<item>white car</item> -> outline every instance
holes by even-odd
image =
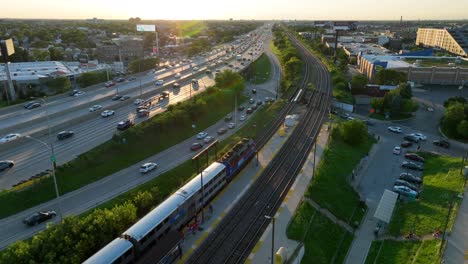
[[[245,119],[247,118],[243,115],[241,115],[239,119],[241,121],[247,120]]]
[[[155,83],[156,86],[159,86],[163,85],[164,81],[162,80],[157,80]]]
[[[414,137],[419,139],[420,140],[427,140],[427,138],[424,134],[418,133],[411,133],[410,135]]]
[[[180,73],[176,73],[175,76],[175,78],[181,78],[181,74]]]
[[[401,153],[401,147],[396,146],[395,148],[394,146],[393,153],[393,154],[398,155],[402,154]]]
[[[193,71],[198,71],[200,69],[197,67],[193,67]]]
[[[387,128],[389,129],[388,130],[392,132],[398,133],[402,133],[403,130],[399,127],[391,126]]]
[[[209,143],[213,141],[214,141],[214,137],[208,136],[207,135],[204,139],[205,144],[206,143]]]
[[[140,170],[139,168],[140,173],[147,173],[157,168],[158,165],[155,163],[144,163],[146,164],[141,165]]]
[[[145,101],[142,99],[135,99],[134,101],[134,105],[139,105]]]
[[[81,91],[79,91],[75,93],[74,96],[77,97],[85,94],[85,92]]]
[[[106,117],[114,115],[115,112],[112,110],[104,110],[101,114],[102,117]]]
[[[207,137],[208,133],[204,132],[199,132],[201,133],[198,133],[196,137],[198,138],[196,139],[202,139],[206,137]]]
[[[21,137],[21,135],[17,133],[10,133],[12,134],[7,134],[7,135],[1,138],[0,139],[0,143],[4,143],[12,141],[17,139]]]
[[[90,113],[91,112],[94,112],[102,108],[102,106],[100,105],[95,105],[89,108]]]
[[[232,129],[235,128],[235,123],[229,123],[228,126],[228,128]]]

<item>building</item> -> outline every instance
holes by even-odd
[[[389,50],[383,47],[376,44],[368,43],[340,43],[340,44],[345,52],[349,57],[356,57],[361,54],[361,55],[365,54],[378,55],[388,55],[393,53]]]
[[[116,61],[120,61],[126,63],[126,64],[136,59],[143,57],[143,40],[141,37],[133,36],[123,35],[118,38],[112,39],[111,43],[98,45],[96,50],[96,54],[99,61],[104,62],[110,63]]]
[[[421,45],[427,47],[444,50],[453,54],[466,57],[468,56],[468,29],[447,29],[425,28],[419,28],[417,32],[416,45]]]

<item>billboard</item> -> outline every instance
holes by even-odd
[[[147,32],[145,31],[154,32],[156,31],[156,29],[155,25],[136,25],[137,31],[142,32]]]

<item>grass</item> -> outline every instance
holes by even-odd
[[[185,22],[181,22],[177,25],[180,30],[180,35],[183,37],[193,37],[200,34],[207,26],[205,22],[199,21],[183,21]]]
[[[439,259],[438,251],[440,244],[440,240],[412,241],[400,241],[386,240],[384,241],[373,241],[365,263],[370,264],[376,263],[383,264],[405,264],[414,262],[416,264],[429,264],[438,263]]]
[[[176,128],[162,127],[153,132],[154,137],[146,137],[143,141],[140,134],[143,133],[145,126],[150,126],[146,122],[129,131],[124,134],[127,140],[127,144],[122,144],[113,140],[108,141],[102,144],[64,165],[59,167],[57,171],[57,180],[61,194],[69,192],[107,176],[134,164],[146,158],[172,146],[202,130],[221,119],[228,113],[232,111],[232,103],[233,91],[228,89],[222,89],[220,95],[211,101],[207,100],[206,103],[217,109],[217,111],[209,111],[205,114],[200,114],[196,122],[197,126],[196,131],[191,126],[192,122],[183,122],[183,125]],[[50,177],[23,191],[17,192],[7,190],[0,192],[0,219],[55,198],[53,181]],[[166,118],[169,113],[165,112],[153,118],[151,122],[155,120]],[[241,101],[245,100],[244,96]]]
[[[336,253],[334,263],[343,263],[348,250],[354,236],[338,225],[334,223],[307,203],[303,201],[296,212],[292,221],[288,227],[287,232],[288,238],[304,242],[305,253],[301,263],[331,263]],[[343,243],[339,243],[343,238]]]
[[[448,63],[455,63],[455,67],[456,66],[467,67],[468,67],[468,62],[463,60],[459,60],[459,63],[456,63],[455,62],[455,58],[453,59],[405,59],[405,62],[412,64],[413,63],[417,61],[415,60],[420,60],[421,62],[421,67],[429,67],[433,66],[446,67],[454,67],[452,66],[448,66]]]
[[[450,228],[454,220],[456,210],[452,210],[452,215],[448,216],[450,203],[455,201],[454,206],[457,207],[459,200],[458,195],[463,192],[464,181],[464,177],[460,174],[461,158],[442,156],[426,153],[421,153],[426,159],[424,174],[423,188],[419,199],[413,202],[403,203],[398,203],[389,227],[389,232],[396,236],[408,234],[412,229],[418,235],[432,234],[437,229],[443,230],[448,218]]]
[[[359,196],[347,182],[347,178],[360,161],[369,151],[375,140],[369,136],[364,143],[354,147],[345,143],[337,134],[331,140],[324,152],[321,160],[316,171],[316,174],[305,195],[315,201],[322,207],[326,208],[337,217],[348,222],[352,222],[356,221],[360,223],[365,212],[359,208],[360,200]]]
[[[254,84],[260,84],[264,83],[270,79],[271,73],[271,64],[269,59],[267,55],[266,54],[262,54],[257,60],[250,65],[247,71],[246,78],[250,82]]]

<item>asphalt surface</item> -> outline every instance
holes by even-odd
[[[83,105],[80,109],[63,116],[58,116],[50,121],[52,129],[50,138],[44,134],[34,137],[40,140],[53,144],[58,166],[75,158],[79,155],[110,139],[117,132],[116,127],[118,122],[127,119],[133,120],[136,124],[148,118],[136,117],[136,107],[132,102],[137,98],[145,99],[149,97],[140,97],[140,92],[144,94],[149,92],[156,93],[167,89],[171,94],[169,100],[164,100],[153,108],[149,118],[165,110],[168,104],[172,104],[182,101],[214,84],[214,75],[204,75],[205,67],[200,67],[198,73],[202,74],[194,79],[199,79],[199,86],[190,91],[191,70],[185,71],[180,79],[173,76],[179,70],[172,70],[163,74],[165,82],[164,87],[154,87],[154,80],[163,78],[160,75],[156,77],[151,73],[144,78],[151,79],[150,84],[139,90],[138,80],[122,84],[119,91],[127,90],[121,93],[132,97],[124,102],[116,101],[109,99],[115,93],[114,88],[107,89],[103,88],[97,96],[90,92],[77,98],[71,97],[66,97],[62,100],[78,100]],[[7,189],[22,180],[26,180],[38,173],[50,168],[50,151],[41,144],[31,139],[22,138],[18,143],[8,143],[0,146],[0,160],[15,160],[15,166],[11,169],[0,173],[0,189]],[[102,109],[92,113],[88,110],[90,105],[97,104],[86,97],[99,98],[107,96],[107,100],[101,103]],[[239,70],[245,67],[233,58],[229,59],[229,64],[233,64],[233,68],[228,67],[225,63],[221,63],[216,67],[210,67],[214,73],[215,69],[232,69],[237,66]],[[70,130],[76,133],[73,137],[65,140],[57,140],[56,135],[61,130]],[[44,121],[30,128],[23,134],[28,134],[40,129],[47,131],[47,122]],[[102,119],[100,113],[106,109],[114,110],[116,115]],[[173,89],[171,84],[177,81],[182,84],[189,83],[178,89]],[[59,100],[55,108],[67,107],[67,102],[63,103]],[[245,58],[249,50],[246,50],[243,54]],[[187,77],[186,81],[178,81]],[[262,53],[256,50],[258,56]],[[53,108],[52,104],[49,110]],[[60,126],[60,129],[55,129]]]
[[[197,154],[189,149],[193,142],[202,142],[194,136],[176,145],[142,161],[100,180],[85,186],[79,189],[61,196],[60,201],[63,216],[76,215],[88,210],[161,174],[173,168],[183,162]],[[57,200],[53,200],[0,220],[0,235],[1,233],[0,248],[4,248],[14,241],[27,238],[46,227],[45,223],[32,227],[25,226],[21,221],[29,215],[37,211],[46,210],[55,210],[59,212],[59,205]],[[63,145],[56,145],[61,157],[74,156],[77,148],[81,148],[95,137],[106,140],[114,133],[117,117],[107,120],[99,117],[90,120],[88,124],[83,123],[83,132],[74,129],[79,136],[63,141]],[[222,127],[227,127],[227,122],[221,120],[205,130],[210,136],[214,136],[217,140],[221,140],[229,136],[244,125],[248,121],[238,121],[236,128],[230,129],[224,135],[217,135],[217,130]],[[275,85],[279,80],[271,80],[268,84],[257,88],[258,100],[263,96],[271,96],[275,90]],[[158,163],[158,168],[150,173],[143,175],[138,172],[139,166],[147,162],[154,162]],[[184,100],[188,97],[187,87],[183,87],[177,95],[171,94],[169,101]],[[41,153],[35,155],[41,157],[41,161],[31,163],[45,164],[45,168],[49,167],[47,163],[48,155],[47,150],[41,149]],[[133,106],[129,106],[128,112],[119,110],[123,118],[136,111]],[[97,131],[86,131],[103,123],[110,128]],[[207,82],[213,80],[206,76],[200,84],[200,91],[204,88],[203,81],[207,87]],[[152,112],[152,116],[164,110],[160,107]],[[265,46],[269,48],[269,40],[265,40]],[[251,89],[246,89],[246,94],[251,94]],[[259,50],[256,56],[260,56],[263,51]],[[249,119],[252,115],[246,115],[244,110],[243,114]],[[88,133],[85,138],[79,133]],[[236,120],[241,115],[237,111]],[[59,221],[59,217],[55,217],[54,221]],[[237,61],[233,66],[240,65]],[[67,145],[73,145],[68,150]],[[275,77],[279,78],[280,74],[276,74]],[[247,108],[249,104],[247,102],[245,106]]]

